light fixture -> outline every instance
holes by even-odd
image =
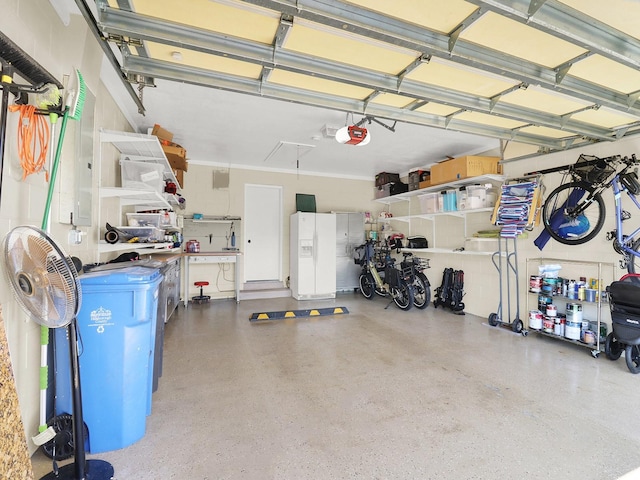
[[[367,129],[356,125],[351,125],[349,126],[345,126],[336,131],[335,138],[339,143],[360,146],[367,145],[371,139],[371,134]]]

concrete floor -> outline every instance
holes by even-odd
[[[433,307],[403,312],[380,297],[368,302],[358,294],[345,293],[332,300],[297,302],[290,298],[244,301],[237,305],[232,299],[180,310],[167,324],[164,351],[164,369],[144,438],[129,447],[87,458],[103,458],[114,465],[116,480],[199,479],[560,479],[564,480],[615,479],[640,466],[639,377],[630,374],[623,358],[611,363],[603,354],[594,360],[589,349],[534,334],[524,337],[504,328],[487,326],[486,319],[470,315],[460,316]],[[250,313],[257,312],[345,305],[351,313],[344,315],[250,323]],[[37,478],[51,470],[50,460],[38,453],[32,459]]]

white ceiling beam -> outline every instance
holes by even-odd
[[[554,69],[532,64],[523,59],[512,56],[458,39],[453,52],[448,51],[450,37],[409,23],[374,12],[357,8],[350,4],[335,0],[241,0],[243,2],[286,13],[349,32],[418,51],[526,83],[535,84],[590,102],[608,106],[613,109],[640,116],[640,105],[636,104],[628,107],[628,97],[621,93],[578,78],[568,77],[559,86],[556,82],[556,73]],[[474,4],[481,3],[484,7],[489,3],[478,0],[469,0]],[[524,0],[516,0],[517,4]]]
[[[490,10],[531,27],[547,33],[615,61],[635,69],[640,69],[640,40],[624,33],[594,18],[576,10],[556,0],[549,0],[542,2],[532,2],[528,0],[511,0],[507,1],[493,0],[467,0],[468,2],[485,9]],[[602,8],[607,8],[605,1]],[[534,3],[533,13],[531,8]]]
[[[309,60],[305,55],[290,51],[278,50],[276,60],[272,60],[273,47],[242,39],[238,39],[204,30],[110,8],[106,8],[101,19],[102,28],[109,33],[133,32],[143,39],[195,50],[201,52],[258,64],[264,67],[276,68],[307,75],[312,72],[315,77],[354,85],[385,93],[398,93],[424,101],[432,101],[476,112],[498,115],[502,117],[557,129],[602,140],[610,141],[614,139],[613,131],[582,122],[568,121],[565,126],[560,116],[504,103],[493,103],[490,99],[410,80],[404,79],[398,92],[398,76],[371,71],[318,58]],[[417,61],[421,61],[422,55]]]
[[[145,58],[132,56],[127,58],[124,67],[125,71],[133,73],[147,72],[155,77],[198,85],[289,101],[347,112],[365,114],[363,101],[328,95],[271,83],[261,84],[259,80],[214,72],[205,69]],[[511,130],[452,119],[447,120],[440,116],[383,105],[369,103],[367,111],[367,115],[394,120],[475,134],[493,138],[510,138]],[[560,140],[529,134],[520,134],[519,141],[535,145],[543,145],[555,150],[563,150],[567,139]]]

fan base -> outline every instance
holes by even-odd
[[[41,478],[41,480],[111,480],[114,475],[114,470],[111,464],[102,460],[93,459],[91,460],[86,460],[85,467],[85,479],[76,479],[75,464],[73,463],[61,467],[57,475],[53,471]]]

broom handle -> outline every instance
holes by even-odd
[[[54,160],[49,181],[48,193],[42,223],[41,229],[49,233],[50,217],[50,211],[54,190],[56,177],[61,155],[68,117],[68,108],[63,114],[62,122]]]

